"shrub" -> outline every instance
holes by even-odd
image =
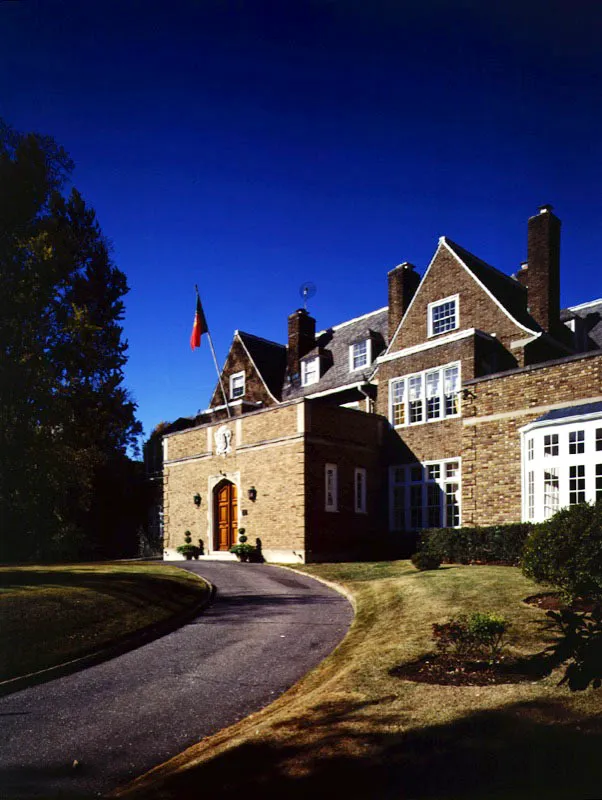
[[[422,571],[438,569],[441,564],[441,559],[437,556],[426,551],[417,551],[411,558],[411,562],[418,570]]]
[[[602,503],[593,506],[585,504],[573,505],[560,511],[547,521],[536,526],[528,538],[523,553],[522,568],[525,575],[537,582],[550,584],[558,588],[570,599],[583,596],[602,597]]]
[[[476,612],[468,615],[464,615],[443,624],[433,624],[433,638],[436,642],[438,650],[445,656],[452,656],[463,660],[469,658],[480,659],[485,658],[491,662],[497,661],[501,658],[505,643],[505,636],[510,624],[501,616],[490,612]]]
[[[598,603],[590,612],[579,613],[565,607],[559,612],[549,611],[548,615],[559,628],[563,636],[554,649],[559,662],[569,661],[564,676],[560,683],[567,683],[572,691],[586,689],[591,683],[594,688],[600,688],[602,684],[602,603]]]
[[[524,545],[533,526],[529,523],[517,523],[513,524],[482,527],[438,528],[426,530],[422,534],[419,546],[420,550],[438,557],[441,561],[466,564],[471,563],[492,563],[515,566],[519,564]]]

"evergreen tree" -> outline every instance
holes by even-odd
[[[94,214],[74,187],[68,195],[63,191],[73,165],[63,150],[51,139],[33,134],[22,136],[1,125],[0,132],[0,350],[0,480],[1,560],[92,554],[102,551],[102,533],[91,510],[98,504],[97,490],[108,485],[111,468],[125,460],[128,447],[136,447],[141,428],[135,417],[135,406],[122,385],[127,346],[122,336],[123,297],[128,290],[125,276],[115,265]],[[113,505],[116,526],[119,513]]]

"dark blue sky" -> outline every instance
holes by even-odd
[[[219,359],[223,360],[236,327],[285,343],[287,315],[300,305],[299,285],[310,279],[319,289],[310,305],[319,329],[386,305],[386,271],[402,261],[413,261],[423,273],[442,233],[509,274],[526,258],[526,219],[550,201],[563,222],[562,301],[565,306],[602,296],[599,256],[602,251],[602,5],[598,2],[511,2],[496,4],[474,0],[410,3],[376,0],[316,0],[169,2],[58,2],[54,0],[0,2],[0,115],[16,129],[53,135],[77,162],[73,181],[97,212],[103,231],[113,241],[115,261],[130,281],[125,328],[131,351],[125,376],[147,433],[162,419],[170,420],[206,407],[216,378],[206,343],[192,354],[188,344],[194,309],[194,283],[198,283]]]

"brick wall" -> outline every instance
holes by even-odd
[[[525,338],[529,335],[508,317],[450,252],[441,245],[428,272],[418,290],[411,307],[393,343],[392,351],[429,341],[427,327],[427,318],[428,304],[459,293],[459,330],[473,328],[496,334],[496,338],[509,350],[511,342]],[[520,351],[513,350],[520,363],[522,363]]]
[[[497,377],[478,379],[467,386],[473,396],[463,402],[462,438],[463,524],[489,524],[521,521],[521,450],[519,429],[539,417],[558,404],[570,405],[602,398],[602,353],[595,353],[528,368]]]
[[[229,379],[231,375],[243,371],[245,375],[245,391],[243,399],[248,402],[262,402],[265,407],[276,404],[271,396],[249,357],[240,339],[235,336],[224,366],[222,372],[222,380],[224,389],[230,401],[229,388]],[[210,407],[223,405],[224,401],[222,392],[218,382],[212,396]]]

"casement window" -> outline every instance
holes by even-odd
[[[549,467],[543,472],[544,494],[544,518],[548,519],[560,509],[560,485],[559,481],[558,468],[554,467]]]
[[[578,430],[569,433],[569,455],[578,454],[584,453],[585,443],[585,430]]]
[[[459,296],[455,295],[435,302],[428,304],[428,335],[429,337],[454,330],[459,327]]]
[[[355,513],[367,513],[367,494],[366,469],[362,468],[355,468],[354,477]]]
[[[352,344],[349,348],[349,367],[350,371],[358,370],[368,366],[371,364],[372,356],[372,343],[370,339],[366,339]]]
[[[588,418],[573,417],[537,420],[522,428],[523,510],[523,519],[532,522],[540,522],[548,519],[563,508],[584,502],[593,503],[602,499],[602,460],[598,446],[600,439],[602,414],[598,413]]]
[[[390,525],[392,530],[415,530],[433,527],[458,527],[460,523],[460,458],[441,461],[392,467],[390,471]]]
[[[230,398],[235,399],[244,396],[245,392],[245,375],[244,371],[242,371],[231,375],[229,380],[230,386]]]
[[[459,415],[460,366],[459,362],[439,368],[397,378],[390,380],[390,422],[396,427],[423,423]]]
[[[544,447],[543,451],[545,456],[558,456],[559,452],[559,438],[558,434],[551,434],[549,435],[544,435]]]
[[[325,511],[335,512],[338,511],[338,469],[336,464],[325,464]]]
[[[569,505],[584,503],[586,498],[585,489],[585,465],[575,465],[569,467]]]
[[[319,372],[319,356],[302,361],[301,362],[301,382],[303,386],[308,386],[318,382],[320,377]]]

